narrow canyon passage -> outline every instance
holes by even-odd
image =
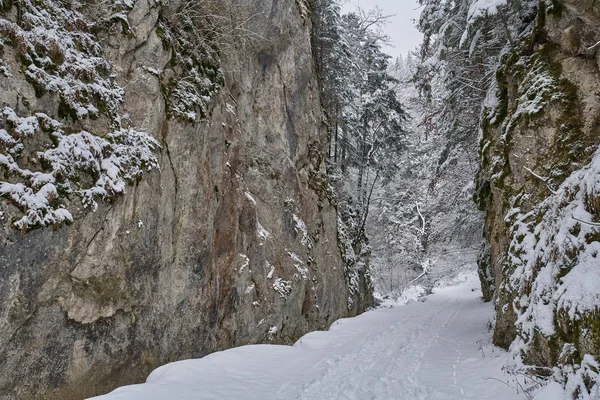
[[[471,399],[600,400],[600,0],[0,0],[0,400],[163,399],[398,400]]]
[[[212,354],[202,359],[183,361],[166,365],[154,371],[145,384],[123,387],[110,394],[95,398],[100,400],[237,399],[368,400],[485,399],[510,400],[527,398],[512,388],[508,377],[503,374],[501,367],[507,360],[507,353],[489,344],[492,336],[487,327],[492,317],[492,306],[482,302],[478,279],[474,274],[463,275],[451,286],[437,290],[423,302],[413,302],[398,308],[381,308],[367,312],[357,317],[339,320],[326,332],[313,332],[302,337],[294,346],[262,345],[245,346]]]

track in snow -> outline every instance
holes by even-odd
[[[306,335],[293,346],[260,345],[246,346],[212,354],[201,359],[176,362],[157,369],[149,376],[146,384],[122,387],[96,400],[184,400],[215,399],[348,400],[429,400],[438,399],[509,400],[526,398],[504,382],[506,378],[500,370],[508,355],[501,350],[489,345],[490,335],[486,326],[492,315],[491,305],[481,303],[479,285],[476,275],[467,275],[459,285],[438,290],[425,301],[391,309],[378,309],[354,318],[339,320],[326,332],[314,332]]]

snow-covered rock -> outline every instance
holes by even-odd
[[[600,246],[598,192],[599,140],[597,126],[600,102],[596,94],[600,89],[600,70],[596,61],[598,54],[600,10],[592,1],[535,1],[540,6],[535,29],[524,32],[523,37],[532,41],[521,43],[519,53],[506,53],[502,59],[484,114],[481,148],[482,166],[479,178],[477,199],[486,212],[485,233],[487,244],[480,260],[480,276],[485,278],[483,283],[485,296],[494,300],[497,311],[494,338],[496,344],[511,350],[514,359],[509,368],[515,372],[545,375],[565,384],[569,398],[582,398],[598,392],[597,360],[600,356],[598,307],[600,307],[597,252]]]
[[[0,397],[79,399],[144,379],[148,372],[167,361],[201,356],[225,348],[258,342],[291,343],[310,330],[327,328],[337,318],[358,314],[372,303],[355,284],[351,293],[337,241],[337,211],[312,180],[324,175],[322,117],[317,80],[310,45],[310,21],[299,1],[204,1],[200,2],[135,0],[92,2],[41,1],[0,2],[0,101],[4,108],[0,128]],[[200,5],[212,14],[236,7],[228,16],[244,19],[246,35],[221,44],[220,58],[189,41],[199,36],[189,28],[186,8]]]

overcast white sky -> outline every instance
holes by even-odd
[[[414,26],[413,20],[418,19],[420,9],[417,0],[345,0],[342,11],[347,12],[356,10],[357,5],[364,9],[371,9],[377,6],[386,14],[397,14],[390,19],[390,23],[386,26],[385,31],[390,37],[392,42],[393,48],[386,48],[385,52],[395,57],[398,55],[405,55],[412,50],[420,43],[422,36]]]

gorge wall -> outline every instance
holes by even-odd
[[[482,167],[478,177],[478,193],[475,198],[486,212],[485,232],[486,246],[480,260],[480,273],[485,298],[494,299],[497,312],[494,339],[496,344],[512,350],[519,368],[537,374],[559,376],[575,396],[592,389],[597,375],[594,358],[600,357],[600,332],[598,282],[600,239],[600,185],[598,180],[600,111],[600,30],[600,5],[593,1],[554,0],[539,2],[536,18],[518,39],[523,45],[504,53],[496,76],[497,84],[489,93],[484,110],[481,149]]]
[[[334,320],[361,312],[372,303],[367,281],[362,271],[349,271],[338,243],[338,220],[335,201],[324,172],[324,135],[318,83],[311,52],[309,6],[302,0],[202,1],[193,3],[146,0],[73,3],[55,0],[10,2],[0,2],[0,157],[0,398],[77,399],[109,391],[117,386],[143,381],[151,370],[167,362],[204,355],[225,348],[258,342],[291,343],[308,331],[327,328]],[[242,18],[244,35],[220,36],[214,27],[198,26],[187,17],[198,11],[214,12],[216,5],[229,25]],[[195,43],[197,27],[208,43]]]

